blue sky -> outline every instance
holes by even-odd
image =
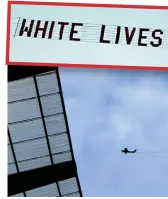
[[[77,163],[80,180],[84,196],[168,196],[167,184],[168,182],[168,144],[167,146],[168,137],[168,72],[136,71],[113,70],[103,69],[85,69],[61,68],[60,73],[69,124],[74,151]],[[132,149],[137,148],[138,151],[167,151],[167,153],[159,154],[145,154],[127,155],[121,154],[120,150],[125,147]]]

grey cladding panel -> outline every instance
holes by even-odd
[[[15,163],[11,163],[13,164],[9,164],[8,167],[8,175],[11,174],[17,173],[16,167]]]
[[[66,129],[66,128],[64,116],[65,115],[62,114],[58,115],[50,117],[45,118],[46,125],[48,133],[48,135],[51,135],[64,132],[68,131]]]
[[[55,71],[54,73],[51,73],[47,74],[47,73],[43,75],[38,75],[36,76],[39,92],[40,95],[44,95],[54,93],[59,92],[58,83]]]
[[[34,83],[34,81],[32,77],[28,78],[26,78],[21,80],[13,81],[8,83],[8,102],[16,101],[18,100],[25,99],[37,96],[36,93]]]
[[[17,194],[10,197],[24,197],[24,194],[22,193]]]
[[[77,182],[75,177],[73,178],[72,178],[65,180],[59,182],[59,184],[60,190],[62,195],[69,194],[75,192],[79,191],[78,190],[78,187]]]
[[[49,156],[45,157],[42,157],[34,159],[21,162],[18,163],[19,169],[20,171],[24,171],[33,169],[42,167],[46,166],[51,165],[51,160]]]
[[[56,183],[52,183],[54,184],[51,184],[38,188],[31,190],[26,192],[27,197],[54,197],[59,196],[58,189],[57,191]]]
[[[62,106],[60,96],[59,94],[54,94],[56,95],[53,95],[41,97],[41,100],[43,111],[44,116],[55,114],[59,113],[63,111],[62,108]]]
[[[47,155],[49,154],[47,145],[46,138],[39,138],[39,139],[27,141],[25,142],[14,144],[14,148],[17,160],[19,161],[28,159],[35,158],[41,156]]]
[[[11,148],[10,144],[9,146],[8,144],[8,163],[13,163],[14,161],[13,154]]]
[[[80,195],[79,192],[73,193],[72,194],[65,195],[65,197],[80,197]],[[63,197],[64,197],[64,196]]]
[[[63,152],[66,151],[70,150],[69,142],[67,134],[59,134],[61,135],[56,135],[49,137],[49,138],[51,149],[52,154],[55,153]]]
[[[45,134],[42,121],[41,119],[35,119],[37,120],[27,121],[29,122],[18,123],[10,125],[9,124],[9,129],[11,136],[12,142],[16,142],[40,137],[45,136]]]
[[[61,162],[71,161],[72,160],[72,156],[70,150],[69,152],[61,153],[62,154],[57,154],[53,155],[53,158],[54,164],[63,163]]]
[[[31,99],[33,100],[28,100],[20,102],[12,103],[13,104],[8,104],[8,121],[9,123],[16,122],[24,120],[26,120],[34,118],[39,117],[41,116],[39,108],[39,105],[37,99]]]

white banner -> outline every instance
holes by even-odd
[[[61,66],[72,65],[77,65],[114,66],[123,66],[164,67],[168,67],[168,61],[167,57],[168,51],[168,28],[166,19],[168,18],[168,7],[157,8],[153,6],[149,7],[139,6],[131,6],[83,4],[78,4],[54,3],[50,4],[38,3],[38,5],[32,4],[24,4],[12,2],[10,6],[11,13],[10,18],[10,35],[8,64],[26,63],[31,65],[32,63],[49,65],[53,64]]]

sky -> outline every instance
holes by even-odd
[[[168,144],[167,146],[168,136],[168,72],[116,70],[100,69],[89,69],[61,68],[60,73],[62,86],[68,119],[73,147],[78,169],[79,178],[84,196],[96,197],[115,196],[138,196],[151,196],[155,197],[168,196],[167,183],[168,185]],[[143,153],[127,155],[122,154],[120,150],[127,147],[131,150],[136,148],[138,152],[152,152],[156,151],[165,153]]]

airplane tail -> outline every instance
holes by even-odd
[[[126,154],[127,153],[123,150],[121,150],[121,152]]]

